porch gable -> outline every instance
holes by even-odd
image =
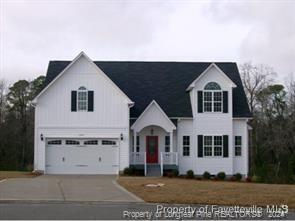
[[[130,128],[136,132],[140,131],[144,128],[148,126],[154,125],[162,127],[166,132],[171,132],[176,129],[175,125],[173,123],[168,117],[159,105],[154,99],[147,107],[133,124]]]

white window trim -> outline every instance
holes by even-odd
[[[183,135],[182,137],[182,157],[189,158],[187,157],[191,157],[191,147],[190,149],[191,143],[191,136],[189,135]],[[185,136],[189,137],[189,145],[184,145],[183,142],[184,139],[183,139]],[[185,155],[183,154],[184,152],[184,147],[188,147],[189,149],[189,155]]]
[[[203,157],[206,158],[223,158],[223,152],[224,154],[223,147],[224,142],[223,139],[223,135],[217,134],[205,134],[207,135],[203,135]],[[221,155],[219,156],[215,156],[214,153],[214,137],[216,136],[220,136],[222,140],[221,149]],[[205,153],[205,137],[208,136],[212,138],[211,151],[212,155],[210,156],[206,156]]]
[[[167,153],[170,152],[170,148],[171,146],[170,141],[170,136],[169,135],[165,135],[165,147],[164,152],[165,152]],[[169,144],[166,144],[166,137],[168,137],[169,139],[168,138]],[[169,147],[169,151],[168,151],[166,152],[166,149],[167,148]]]
[[[223,91],[221,90],[205,90],[204,88],[203,93],[203,112],[206,113],[223,113]],[[217,101],[221,103],[221,110],[219,111],[214,111],[214,93],[216,92],[220,92],[221,94],[221,101]],[[206,104],[205,97],[205,92],[211,92],[211,111],[206,111],[205,108],[205,102]]]
[[[141,152],[140,151],[140,137],[141,136],[137,135],[136,142],[136,150],[135,148],[136,152]],[[134,143],[134,138],[133,141]],[[137,150],[138,150],[139,151],[137,151]]]
[[[80,88],[77,90],[77,101],[76,99],[77,111],[80,112],[87,112],[88,110],[88,90],[86,88],[87,87],[81,86],[85,88],[85,91],[84,89],[79,89],[82,87],[78,87]],[[82,93],[80,92],[85,92],[86,94],[86,101],[82,100],[79,100],[79,93]],[[82,101],[86,103],[86,108],[85,110],[79,109],[79,101]]]
[[[243,140],[242,135],[235,135],[234,138],[234,157],[240,158],[238,157],[243,157],[242,150],[243,150],[242,145],[243,147]],[[241,137],[241,144],[240,145],[236,145],[235,140],[236,137]],[[236,155],[236,147],[240,147],[241,149],[241,155]]]

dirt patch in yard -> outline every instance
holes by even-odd
[[[30,172],[14,171],[0,171],[0,180],[11,178],[32,178],[37,176],[40,174]]]
[[[295,208],[295,185],[262,184],[253,183],[222,181],[203,181],[178,178],[158,178],[136,177],[120,177],[118,182],[126,189],[135,194],[147,202],[162,203],[174,203],[197,204],[206,204],[229,205],[251,206],[254,205],[263,206],[275,204],[276,205],[285,204],[289,206],[289,208]],[[165,186],[152,188],[150,187],[146,187],[146,184],[156,184],[161,182]]]

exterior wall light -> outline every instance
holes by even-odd
[[[121,133],[120,135],[120,139],[123,140],[123,134]]]
[[[40,136],[41,141],[43,141],[44,140],[43,135],[42,133]]]
[[[153,127],[150,131],[151,135],[155,134],[154,133],[154,131]]]

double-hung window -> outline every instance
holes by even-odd
[[[78,106],[77,110],[80,111],[87,111],[88,105],[88,93],[85,87],[80,87],[77,92],[77,108]]]
[[[183,156],[190,156],[190,136],[183,136]]]
[[[136,143],[136,152],[140,152],[140,138],[141,137],[137,136]]]
[[[242,136],[235,136],[235,156],[241,156],[242,154]]]
[[[170,152],[170,136],[165,136],[165,152]]]
[[[213,156],[215,157],[219,157],[223,156],[223,137],[221,136],[204,136],[204,144],[203,142],[204,150],[204,155],[205,157],[209,157]]]
[[[215,82],[211,82],[207,84],[204,89],[204,96],[203,100],[204,104],[204,112],[222,112],[222,94],[221,87]]]
[[[135,149],[135,152],[140,152],[140,137],[138,136],[136,136],[136,146],[134,143],[134,138],[133,136],[132,143],[133,149]]]

